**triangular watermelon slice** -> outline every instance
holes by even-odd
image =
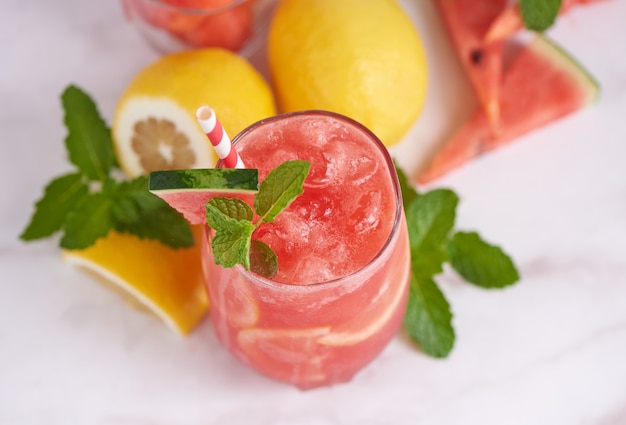
[[[487,44],[498,40],[502,40],[511,36],[524,28],[523,17],[522,19],[519,3],[515,2],[502,11],[492,23],[486,34],[484,39]],[[571,8],[575,6],[595,3],[607,0],[562,0],[561,6],[559,11],[559,15],[562,15],[568,12]]]
[[[149,178],[149,191],[158,196],[184,216],[190,224],[204,224],[206,220],[206,203],[215,197],[231,197],[241,199],[253,206],[254,195],[258,192],[258,169],[214,169],[168,170],[151,172]]]
[[[464,164],[480,154],[494,149],[522,135],[581,108],[595,100],[599,92],[599,85],[577,62],[553,42],[542,36],[537,35],[535,39],[522,49],[505,72],[500,90],[500,109],[501,113],[500,128],[497,136],[493,135],[483,108],[477,108],[470,118],[435,157],[428,167],[418,178],[419,183],[426,183]]]
[[[468,0],[436,0],[436,5],[451,38],[452,43],[473,88],[491,123],[497,124],[499,119],[498,102],[498,92],[500,84],[502,71],[502,53],[503,43],[501,39],[491,43],[485,43],[484,38],[493,21],[506,9],[507,0],[490,0],[486,1]]]

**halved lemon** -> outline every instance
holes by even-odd
[[[250,124],[276,114],[272,91],[261,75],[246,59],[229,51],[217,48],[208,48],[174,53],[163,57],[140,71],[129,84],[117,104],[112,127],[112,135],[117,158],[123,170],[131,177],[157,170],[208,168],[214,165],[216,157],[206,137],[195,118],[197,108],[206,104],[213,108],[227,134],[232,138]]]
[[[133,235],[119,233],[112,231],[104,238],[99,239],[95,244],[85,250],[63,250],[62,255],[64,260],[87,271],[104,283],[120,292],[132,305],[152,313],[177,333],[186,335],[195,327],[208,311],[209,303],[203,279],[200,257],[200,248],[201,226],[192,226],[196,243],[192,248],[176,249],[168,247],[157,241],[139,238]]]

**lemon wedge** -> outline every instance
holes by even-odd
[[[200,254],[201,226],[192,226],[196,243],[192,248],[176,249],[168,247],[157,241],[139,238],[133,235],[112,231],[104,238],[99,239],[95,244],[85,250],[64,250],[61,255],[67,263],[77,266],[94,276],[100,281],[123,295],[131,305],[152,313],[178,334],[186,335],[196,326],[208,311],[209,305],[208,297],[203,279]]]

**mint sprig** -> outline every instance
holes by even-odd
[[[64,122],[68,131],[65,144],[69,160],[75,166],[75,171],[53,179],[46,187],[42,198],[37,201],[32,218],[20,236],[23,241],[39,240],[61,232],[60,246],[65,249],[85,249],[113,230],[133,234],[141,238],[155,239],[173,248],[193,246],[193,236],[188,223],[163,200],[149,192],[147,176],[141,176],[132,180],[118,181],[112,176],[119,168],[115,157],[110,130],[98,111],[96,105],[90,97],[78,87],[71,85],[65,89],[61,97],[64,113]]]
[[[411,250],[411,279],[408,305],[404,320],[405,327],[411,339],[417,342],[424,352],[434,357],[441,358],[448,356],[454,346],[455,334],[452,322],[453,317],[449,303],[433,278],[442,272],[447,261],[467,282],[485,288],[504,288],[518,281],[519,275],[511,258],[500,248],[485,241],[475,232],[461,232],[454,229],[458,196],[450,189],[436,189],[422,194],[417,192],[409,182],[405,174],[396,164],[405,210]]]
[[[526,28],[533,31],[543,32],[553,25],[558,15],[561,5],[561,0],[520,0],[519,5],[522,18]]]
[[[208,225],[216,231],[210,243],[216,264],[229,268],[241,263],[246,269],[251,270],[268,278],[274,277],[278,270],[278,260],[276,255],[268,245],[260,241],[251,241],[252,233],[263,223],[270,223],[303,192],[303,185],[310,168],[310,162],[297,160],[284,162],[269,173],[260,185],[259,189],[254,198],[254,206],[258,219],[254,221],[254,213],[248,204],[238,198],[215,197],[206,204],[206,218]]]

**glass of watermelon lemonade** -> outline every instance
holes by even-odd
[[[393,337],[401,324],[406,307],[410,269],[409,245],[399,186],[393,163],[386,149],[376,136],[360,124],[344,116],[322,111],[305,111],[276,116],[254,124],[237,136],[233,142],[247,168],[258,168],[260,182],[269,171],[285,161],[294,159],[307,160],[312,164],[302,194],[271,223],[264,223],[252,236],[268,244],[278,255],[279,272],[271,281],[239,266],[227,269],[215,264],[210,247],[211,230],[208,226],[203,244],[203,263],[211,304],[211,319],[218,339],[238,359],[264,375],[306,389],[346,381],[376,357]]]

